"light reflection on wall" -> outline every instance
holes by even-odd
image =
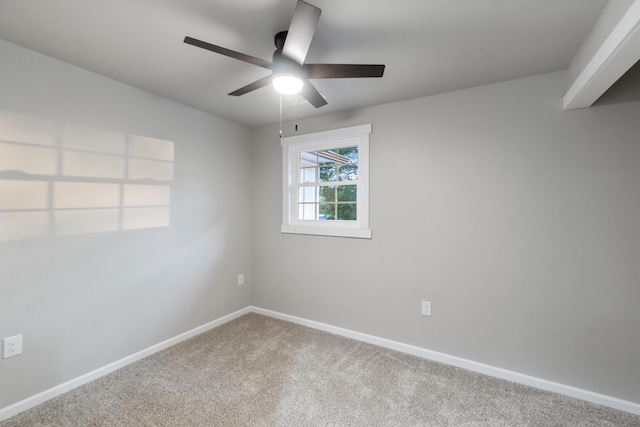
[[[0,111],[0,242],[33,238],[170,226],[171,184],[173,180],[174,142],[65,123]]]

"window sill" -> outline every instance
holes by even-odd
[[[281,225],[281,232],[287,234],[299,234],[310,235],[327,236],[340,237],[353,238],[372,239],[372,230],[369,228],[365,229],[359,228],[331,227],[299,225]]]

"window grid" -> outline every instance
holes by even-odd
[[[329,149],[308,151],[300,151],[298,158],[298,210],[297,214],[299,220],[344,221],[357,221],[357,204],[358,184],[357,175],[358,165],[357,160],[358,146],[339,147]],[[353,196],[345,200],[340,200],[341,191],[348,191],[347,187],[352,187]],[[322,194],[323,188],[333,188],[329,193],[330,197],[325,198]],[[310,202],[308,198],[308,188],[314,188],[315,192]],[[328,176],[323,179],[323,169]]]

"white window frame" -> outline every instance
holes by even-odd
[[[371,239],[372,233],[369,224],[369,136],[371,132],[371,124],[289,137],[282,138],[281,143],[283,150],[283,220],[281,228],[282,233],[302,234]],[[315,149],[319,150],[346,147],[358,146],[358,159],[357,220],[353,221],[315,220],[298,220],[298,177],[300,153],[307,150]]]

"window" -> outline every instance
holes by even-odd
[[[282,138],[283,154],[283,223],[281,231],[287,233],[322,235],[361,238],[371,238],[371,231],[369,227],[369,170],[369,135],[371,131],[371,124],[298,136]]]

